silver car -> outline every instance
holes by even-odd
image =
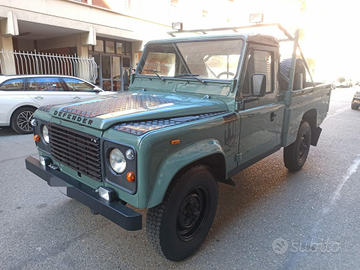
[[[10,76],[4,75],[0,75],[0,126],[11,126],[17,133],[31,133],[32,129],[30,122],[33,113],[38,107],[51,104],[58,104],[90,98],[100,94],[108,94],[100,88],[88,82],[76,77],[56,75],[16,75]]]

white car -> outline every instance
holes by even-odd
[[[0,126],[11,126],[17,133],[31,133],[32,129],[30,122],[32,115],[37,108],[41,106],[53,104],[58,104],[95,97],[96,95],[111,94],[104,91],[100,88],[88,82],[76,77],[57,75],[14,75],[10,76],[4,75],[0,75]]]

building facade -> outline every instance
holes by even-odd
[[[171,30],[170,23],[165,20],[148,20],[133,16],[134,11],[143,1],[129,1],[83,0],[79,1],[63,0],[36,0],[32,1],[24,0],[11,1],[7,0],[0,0],[0,50],[0,74],[59,74],[74,75],[94,82],[105,90],[126,90],[131,69],[135,68],[141,54],[144,42],[150,39],[165,37],[167,31]],[[91,69],[93,60],[96,64],[95,75]]]

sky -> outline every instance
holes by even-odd
[[[317,81],[332,81],[341,76],[349,77],[360,81],[360,0],[343,0],[339,1],[323,0],[239,0],[227,1],[183,0],[178,2],[179,16],[173,20],[184,22],[184,27],[189,29],[218,27],[227,26],[238,26],[248,24],[249,14],[256,13],[264,13],[265,22],[276,22],[293,29],[298,28],[303,29],[304,33],[304,37],[300,44],[304,53],[307,58],[315,59],[316,63],[316,67],[314,76]],[[204,9],[208,10],[207,20],[200,20],[196,15]],[[184,17],[183,14],[189,15]]]

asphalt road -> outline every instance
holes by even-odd
[[[25,169],[24,158],[30,155],[38,156],[31,135],[17,135],[8,128],[0,128],[0,269],[223,269],[359,269],[360,261],[360,130],[360,111],[352,111],[349,104],[356,88],[333,90],[329,114],[322,126],[323,130],[318,146],[311,148],[307,163],[300,172],[290,173],[283,165],[282,150],[243,171],[233,178],[236,183],[236,187],[219,183],[220,195],[216,218],[207,239],[193,256],[179,263],[170,262],[157,255],[147,241],[145,230],[134,232],[126,231],[99,215],[93,216],[87,207],[65,196]],[[144,215],[144,224],[146,211],[141,211]]]

